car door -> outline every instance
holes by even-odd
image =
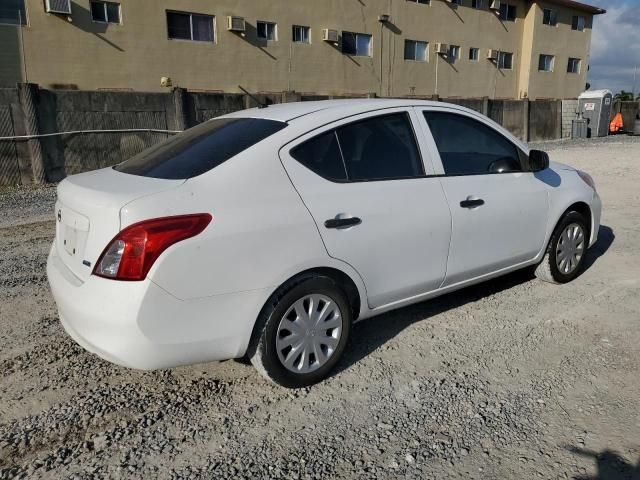
[[[450,237],[451,221],[448,205],[438,179],[424,175],[433,173],[431,162],[423,163],[419,144],[424,142],[424,135],[415,136],[416,113],[409,109],[390,109],[351,117],[313,131],[280,150],[281,160],[296,189],[314,219],[329,255],[348,263],[359,273],[365,283],[369,306],[373,308],[411,297],[438,288],[444,279]]]
[[[431,144],[433,156],[440,159],[441,182],[450,207],[452,218],[452,236],[444,287],[532,260],[542,249],[547,226],[548,196],[546,184],[537,179],[528,169],[526,156],[513,141],[481,117],[458,110],[437,109],[422,109],[428,140]]]

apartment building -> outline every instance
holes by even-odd
[[[239,85],[252,92],[296,91],[303,94],[338,95],[419,96],[513,98],[575,98],[585,89],[593,18],[605,10],[571,0],[160,0],[3,0],[0,12],[0,87],[26,80],[50,88],[93,90],[97,89],[162,91],[174,85],[193,90],[239,92]]]

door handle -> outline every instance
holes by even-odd
[[[464,208],[473,208],[478,207],[485,204],[484,200],[470,197],[468,197],[468,198],[460,202],[460,206]]]
[[[360,218],[356,217],[349,217],[345,218],[336,218],[325,220],[324,224],[326,228],[344,228],[358,225],[363,222]]]

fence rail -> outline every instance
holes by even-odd
[[[179,133],[183,130],[172,130],[150,129],[102,129],[100,130],[80,130],[31,135],[25,135],[4,137],[0,137],[0,141],[25,141],[35,139],[69,135],[86,134],[117,133],[134,133],[138,132],[157,133],[165,133],[174,134]]]

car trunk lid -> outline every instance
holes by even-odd
[[[56,238],[55,243],[58,254],[64,264],[81,280],[85,280],[91,273],[99,256],[107,245],[120,230],[121,226],[120,211],[124,206],[134,200],[178,187],[185,180],[169,180],[145,177],[118,172],[111,167],[69,177],[60,183],[57,190],[58,197],[55,208],[56,224]]]

